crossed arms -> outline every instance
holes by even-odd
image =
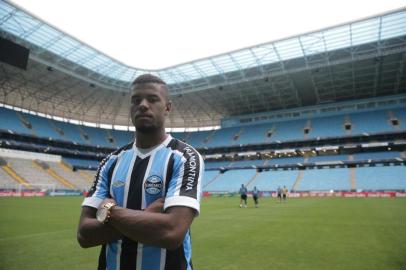
[[[143,211],[124,208],[115,205],[111,210],[111,216],[107,224],[100,223],[96,218],[97,209],[83,205],[78,228],[77,237],[79,244],[84,248],[92,247],[121,239],[125,236],[135,241],[172,250],[175,249],[181,245],[187,231],[191,225],[195,215],[195,210],[191,208],[182,206],[175,206],[169,208],[163,213],[163,199],[159,199],[150,205]],[[100,204],[103,205],[109,201],[115,201],[111,199],[106,199]]]

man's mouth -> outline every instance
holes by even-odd
[[[137,114],[136,119],[143,118],[152,118],[152,116],[151,115],[141,114],[143,115],[138,115]]]

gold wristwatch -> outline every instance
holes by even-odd
[[[117,204],[112,202],[108,202],[103,205],[103,206],[99,208],[96,214],[96,217],[98,221],[104,224],[107,223],[111,215],[111,209],[112,207],[117,205]]]

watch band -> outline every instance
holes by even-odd
[[[103,208],[105,208],[107,212],[107,215],[104,221],[103,222],[103,223],[107,223],[109,220],[111,216],[111,208],[117,205],[118,204],[111,202],[109,202],[105,204],[104,203]]]

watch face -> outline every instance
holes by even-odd
[[[97,214],[96,212],[96,217],[99,222],[103,223],[106,219],[108,214],[108,210],[107,209],[103,207],[103,208],[98,209]]]

